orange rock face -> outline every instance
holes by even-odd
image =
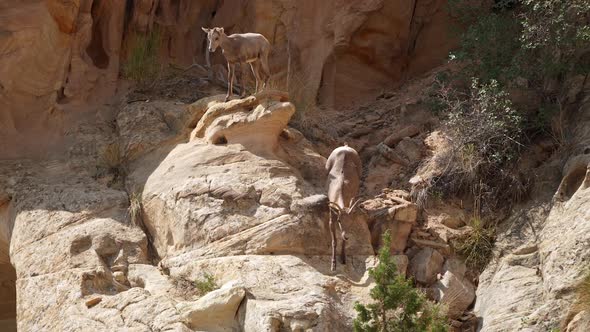
[[[318,102],[326,107],[341,108],[375,97],[383,90],[394,88],[409,78],[428,70],[442,62],[453,43],[446,35],[449,20],[444,10],[445,0],[361,1],[335,0],[326,1],[304,0],[239,0],[234,1],[148,0],[135,1],[109,0],[4,0],[0,5],[0,140],[24,143],[31,135],[53,144],[65,131],[73,111],[106,102],[116,91],[121,65],[125,60],[125,50],[129,37],[157,28],[162,32],[161,61],[186,65],[194,62],[205,64],[205,36],[200,27],[223,26],[228,33],[257,32],[264,34],[273,45],[270,62],[274,86],[289,90],[295,99],[314,104]],[[9,151],[6,144],[0,147],[0,155],[23,154],[24,150],[15,148]],[[213,64],[225,64],[221,53],[217,52],[212,58]]]

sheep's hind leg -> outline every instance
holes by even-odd
[[[246,88],[246,82],[245,73],[248,71],[242,66],[245,66],[245,63],[240,63],[240,70],[241,86],[241,90],[240,97],[243,98],[245,97],[247,93]]]
[[[329,225],[331,237],[332,254],[331,259],[331,271],[335,271],[336,267],[336,249],[337,241],[336,243],[335,225],[332,218],[332,213],[333,213],[331,209],[329,209]]]
[[[256,83],[255,88],[255,94],[258,93],[260,79],[259,68],[257,64],[257,62],[251,62],[250,65],[252,72],[255,78]]]
[[[259,60],[260,60],[263,73],[264,73],[265,77],[264,81],[262,85],[262,89],[265,89],[271,77],[270,71],[268,63],[268,51],[265,51],[262,55]]]

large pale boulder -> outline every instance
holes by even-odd
[[[146,330],[148,325],[153,329],[181,331],[186,328],[171,299],[154,295],[140,287],[131,287],[129,280],[130,265],[148,263],[147,236],[138,228],[130,225],[127,215],[127,193],[108,188],[81,174],[74,173],[64,164],[2,162],[0,166],[0,173],[3,179],[9,178],[3,190],[10,193],[10,215],[7,221],[10,226],[10,259],[16,270],[16,279],[18,329],[24,331],[68,331],[114,329]]]
[[[311,197],[324,193],[324,187],[317,184],[323,179],[325,159],[309,148],[309,144],[286,126],[293,111],[293,105],[281,101],[281,94],[268,94],[264,96],[257,96],[225,103],[196,102],[210,107],[197,124],[193,141],[173,147],[160,149],[133,163],[126,183],[135,188],[142,188],[142,200],[145,223],[153,239],[156,250],[161,257],[191,252],[200,257],[215,257],[239,254],[300,254],[323,255],[330,253],[330,237],[328,227],[327,205],[318,207],[302,208]],[[347,251],[352,254],[368,255],[373,253],[368,227],[354,218],[349,218],[343,222],[351,241],[347,241]],[[211,141],[208,132],[224,135],[228,140],[222,144]]]
[[[232,282],[228,282],[219,289],[210,292],[194,302],[190,303],[180,303],[177,307],[180,311],[190,327],[197,330],[212,331],[234,331],[237,327],[236,313],[246,293],[245,289],[241,286]]]
[[[564,170],[564,179],[558,191],[553,197],[545,192],[521,212],[515,214],[500,230],[496,246],[503,253],[481,274],[474,311],[483,318],[482,331],[495,331],[505,329],[512,329],[516,326],[520,329],[528,328],[532,331],[542,331],[559,326],[560,322],[565,318],[574,299],[573,289],[585,272],[586,261],[590,256],[589,247],[581,244],[590,242],[590,224],[584,221],[590,220],[590,190],[584,185],[586,170],[576,161],[586,157],[574,157]]]
[[[246,331],[341,331],[352,330],[351,322],[355,315],[353,307],[355,301],[366,303],[370,302],[368,291],[372,284],[367,271],[368,267],[374,267],[377,262],[374,256],[348,256],[349,262],[345,265],[339,265],[336,276],[330,276],[330,256],[256,255],[244,255],[228,257],[197,259],[190,255],[182,255],[165,260],[161,263],[168,268],[172,277],[182,276],[189,279],[196,279],[204,272],[211,273],[219,283],[236,282],[248,291],[235,316],[239,325]],[[233,297],[231,290],[236,287],[229,287],[218,294],[227,293],[231,296],[221,298],[226,299]]]
[[[475,290],[473,285],[467,280],[461,276],[457,275],[450,271],[446,271],[440,280],[435,283],[432,288],[434,292],[434,299],[445,306],[447,310],[446,312],[448,317],[455,319],[460,317],[473,301],[475,298]]]

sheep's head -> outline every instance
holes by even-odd
[[[202,27],[202,30],[207,33],[208,43],[208,48],[209,52],[215,52],[215,51],[220,45],[222,36],[225,35],[224,32],[224,28],[216,27],[210,29]]]

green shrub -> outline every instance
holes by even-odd
[[[455,244],[455,248],[458,252],[465,259],[465,263],[470,267],[481,272],[489,262],[492,257],[495,232],[493,227],[491,227],[484,222],[480,217],[474,217],[467,225],[471,227],[471,231],[464,237],[457,240]]]
[[[518,35],[520,27],[517,21],[512,15],[504,13],[491,13],[482,17],[468,28],[461,36],[460,49],[451,53],[450,59],[462,62],[465,66],[461,73],[467,77],[476,77],[485,82],[492,80],[509,80],[514,78],[515,71],[512,70],[520,44],[518,40]]]
[[[194,281],[194,285],[196,289],[199,296],[202,296],[210,292],[219,288],[219,287],[216,282],[214,276],[208,273],[205,273],[201,279],[198,279]]]
[[[586,0],[522,0],[523,8],[521,16],[522,31],[520,37],[520,41],[524,50],[538,56],[529,58],[535,65],[539,65],[535,70],[540,70],[542,75],[558,76],[575,71],[586,74],[590,68],[577,66],[581,56],[588,52],[590,45],[590,2]]]
[[[161,34],[159,30],[155,29],[143,35],[136,35],[134,40],[132,40],[127,59],[123,66],[123,73],[125,78],[132,80],[141,85],[143,85],[154,82],[162,70],[159,62],[158,53],[161,42]]]
[[[401,332],[420,331],[447,331],[448,327],[439,307],[426,299],[422,293],[415,289],[410,281],[397,272],[396,265],[390,253],[391,236],[387,231],[383,237],[383,245],[379,252],[379,264],[374,268],[369,270],[369,274],[375,280],[376,286],[370,290],[371,298],[377,302],[365,305],[355,302],[355,309],[358,315],[353,323],[354,331],[369,331],[390,332],[397,331]]]

